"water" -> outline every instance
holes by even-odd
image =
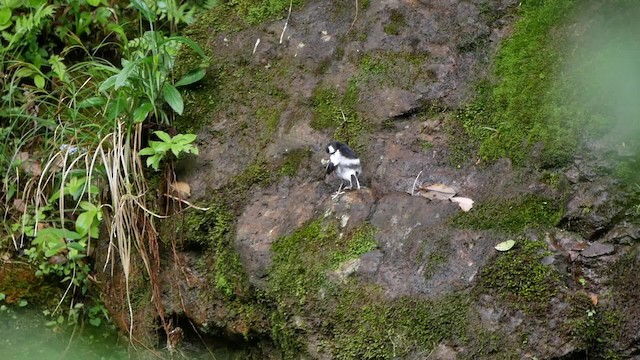
[[[0,312],[0,359],[5,360],[77,360],[115,360],[126,359],[130,360],[165,359],[214,359],[219,360],[244,358],[244,352],[230,351],[221,347],[215,347],[208,349],[201,344],[183,344],[182,350],[172,356],[165,350],[137,348],[133,349],[129,344],[128,339],[106,326],[96,328],[91,325],[65,326],[46,327],[46,323],[51,321],[51,317],[42,315],[41,311],[33,308],[4,307]]]
[[[110,360],[140,358],[152,358],[142,354],[132,354],[126,341],[113,330],[106,327],[96,328],[90,325],[64,326],[48,327],[44,325],[52,319],[43,315],[39,310],[31,308],[23,308],[3,307],[4,311],[0,311],[0,352],[3,360],[24,360],[28,359],[55,360],[65,359]]]

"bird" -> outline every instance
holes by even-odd
[[[343,180],[349,181],[349,186],[344,188],[346,190],[353,188],[353,178],[358,190],[360,187],[358,177],[362,171],[361,162],[355,152],[347,145],[340,142],[334,141],[327,145],[326,150],[330,157],[326,165],[326,175],[328,175],[335,171],[337,176]],[[334,198],[342,194],[341,190],[344,183],[341,181],[340,187],[334,196]]]

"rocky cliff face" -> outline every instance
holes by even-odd
[[[638,350],[637,306],[629,292],[639,282],[630,272],[639,262],[635,246],[639,228],[626,213],[628,208],[607,165],[588,155],[562,170],[516,168],[506,159],[489,164],[475,158],[456,118],[457,111],[473,96],[476,82],[488,77],[492,58],[501,39],[510,34],[517,15],[518,1],[475,0],[338,2],[322,0],[295,8],[290,18],[250,27],[219,27],[227,13],[213,11],[191,28],[189,35],[208,47],[213,58],[205,80],[186,94],[188,113],[183,117],[181,131],[198,131],[200,155],[179,165],[178,179],[190,183],[193,195],[188,201],[210,207],[207,211],[190,209],[180,214],[163,230],[164,238],[177,237],[179,249],[168,248],[162,295],[166,310],[182,328],[190,321],[200,333],[255,345],[250,355],[257,357],[322,358],[577,358],[596,353],[636,354]],[[363,163],[362,189],[331,199],[340,181],[323,175],[324,146],[334,138],[349,143],[360,153]],[[437,182],[476,202],[468,214],[452,201],[425,198],[418,189]],[[514,248],[502,254],[493,246],[509,239],[517,240]]]

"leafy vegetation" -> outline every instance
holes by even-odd
[[[103,305],[91,292],[94,286],[92,253],[102,228],[115,241],[127,280],[133,243],[137,247],[150,272],[149,257],[156,257],[139,228],[130,225],[133,219],[153,229],[152,204],[141,205],[137,199],[146,192],[144,170],[140,166],[140,147],[143,140],[142,124],[153,124],[158,128],[169,127],[174,116],[183,112],[183,99],[177,88],[199,81],[205,75],[202,66],[197,66],[176,81],[172,72],[175,57],[181,46],[188,47],[203,59],[205,53],[189,39],[165,31],[177,31],[180,24],[192,22],[199,7],[190,3],[143,1],[122,2],[45,0],[41,1],[10,0],[0,6],[0,86],[3,95],[0,101],[0,163],[4,169],[2,187],[3,230],[0,245],[24,251],[25,259],[36,268],[35,275],[42,277],[58,277],[64,286],[63,297],[50,315],[60,319],[61,304],[68,302],[67,321],[74,324],[80,316],[87,316],[91,324],[99,325],[109,317]],[[162,138],[163,131],[159,131],[162,142],[150,142],[150,163],[156,170],[169,149],[176,156],[184,152],[198,153],[192,143],[196,135],[184,134]]]
[[[190,153],[198,156],[198,149],[191,144],[196,138],[196,135],[192,134],[177,134],[176,136],[172,137],[163,131],[155,131],[154,133],[161,141],[149,140],[149,146],[140,150],[139,155],[148,157],[146,161],[147,166],[151,166],[154,170],[158,170],[160,162],[166,155],[170,151],[176,158],[180,155]]]

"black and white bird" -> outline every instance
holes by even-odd
[[[352,189],[354,178],[357,189],[361,189],[358,178],[362,170],[361,163],[355,152],[345,144],[340,142],[332,142],[326,146],[326,150],[330,155],[330,157],[326,167],[326,175],[330,174],[335,171],[337,176],[343,180],[349,181],[349,186],[344,189]],[[342,190],[343,182],[341,181],[340,187],[334,196],[340,195]]]

